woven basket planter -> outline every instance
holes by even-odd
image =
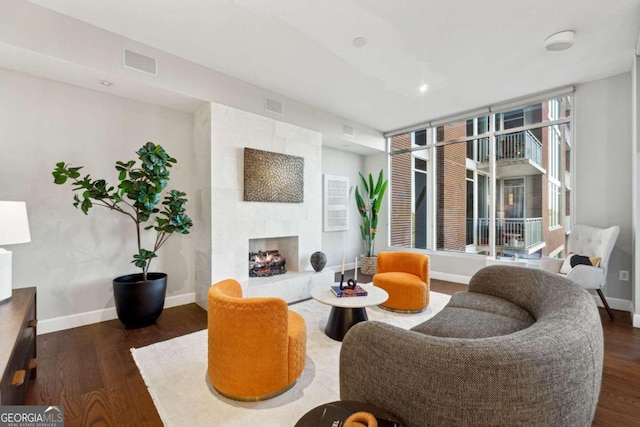
[[[361,264],[360,271],[362,274],[369,275],[373,275],[376,273],[377,261],[377,256],[368,257],[362,255],[361,258]]]

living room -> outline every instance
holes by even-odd
[[[0,5],[0,73],[3,161],[0,200],[26,200],[32,242],[12,247],[14,288],[37,286],[39,335],[116,319],[111,278],[133,271],[127,255],[136,251],[126,220],[96,209],[86,217],[73,207],[71,191],[54,185],[51,174],[56,162],[65,161],[100,176],[115,176],[114,161],[129,159],[146,140],[161,144],[178,162],[172,170],[172,185],[189,194],[187,209],[195,224],[191,234],[171,239],[153,264],[170,276],[165,307],[176,307],[195,302],[206,308],[206,291],[212,283],[232,276],[247,281],[244,256],[248,247],[248,230],[285,229],[284,235],[309,233],[298,256],[301,271],[311,271],[309,256],[319,250],[327,255],[327,269],[339,270],[344,255],[349,270],[362,250],[355,202],[349,212],[350,229],[337,233],[322,230],[322,175],[348,176],[351,186],[359,183],[358,173],[389,172],[385,132],[558,88],[571,87],[575,89],[573,128],[576,142],[572,182],[574,195],[572,221],[600,226],[620,225],[621,231],[611,259],[605,294],[612,308],[630,313],[634,327],[640,327],[640,281],[636,280],[638,243],[634,238],[640,204],[637,199],[638,60],[635,51],[638,38],[638,1],[626,1],[616,8],[597,2],[608,13],[601,23],[585,20],[585,28],[576,28],[574,49],[581,49],[571,62],[590,51],[580,43],[596,43],[589,35],[599,24],[611,29],[616,18],[622,20],[616,45],[610,47],[611,62],[624,57],[623,65],[595,76],[584,74],[567,81],[554,81],[550,74],[535,85],[513,86],[508,95],[495,96],[488,81],[486,97],[475,104],[452,103],[434,115],[423,113],[420,120],[407,120],[402,127],[387,122],[369,126],[349,117],[346,111],[331,112],[314,106],[328,103],[328,99],[302,100],[281,94],[280,87],[263,87],[258,79],[250,84],[241,77],[201,65],[153,46],[77,18],[54,2],[9,0]],[[300,209],[279,208],[241,201],[242,146],[304,156],[309,190]],[[431,251],[431,278],[465,284],[485,263],[485,257]],[[157,60],[157,77],[122,66],[124,48]],[[377,251],[388,249],[389,211],[381,211]],[[550,57],[550,68],[565,52],[545,52],[542,44],[547,34],[527,41]],[[266,111],[264,100],[273,101],[282,112]],[[256,14],[267,14],[268,5],[254,5]],[[620,280],[619,270],[630,272],[630,281]],[[433,81],[429,90],[438,90],[439,82]]]

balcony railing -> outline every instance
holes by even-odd
[[[497,136],[496,160],[521,160],[528,159],[539,165],[542,165],[542,143],[529,130],[525,131]],[[489,138],[478,139],[477,162],[489,162]]]
[[[508,218],[506,219],[496,219],[496,245],[508,249],[527,249],[542,243],[542,218]],[[478,245],[489,245],[489,218],[479,218],[477,221],[477,239]],[[469,227],[469,222],[473,223],[473,219],[467,219],[467,231],[473,230],[473,226]]]

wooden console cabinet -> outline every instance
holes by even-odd
[[[12,297],[0,303],[0,371],[1,375],[0,392],[0,405],[13,405],[24,404],[30,380],[35,378],[37,370],[36,347],[37,330],[36,307],[36,287],[13,289]]]

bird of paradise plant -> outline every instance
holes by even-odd
[[[363,189],[364,198],[362,197],[358,186],[356,186],[355,193],[355,198],[358,210],[362,218],[362,224],[360,225],[361,235],[363,240],[365,252],[365,256],[370,257],[374,256],[374,241],[377,233],[378,221],[378,215],[388,183],[384,178],[382,169],[375,184],[371,172],[367,179],[359,172],[360,179]]]

